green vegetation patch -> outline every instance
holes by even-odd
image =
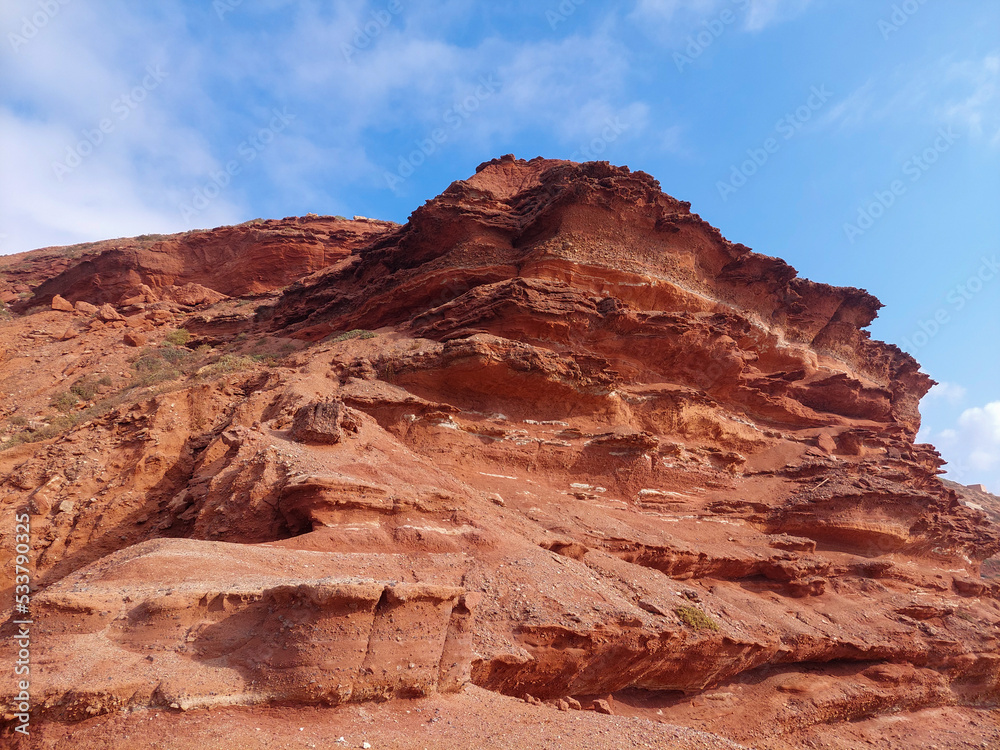
[[[217,360],[199,371],[199,375],[208,376],[231,373],[251,368],[270,359],[265,355],[260,354],[250,355],[225,354]]]
[[[0,444],[0,451],[22,444],[44,441],[61,435],[79,424],[98,418],[119,406],[150,395],[137,396],[136,390],[162,384],[153,393],[163,393],[183,386],[183,383],[171,383],[196,372],[212,374],[226,374],[249,368],[263,362],[272,365],[278,361],[273,355],[225,355],[214,362],[209,358],[211,347],[204,345],[193,351],[175,346],[145,347],[132,363],[133,376],[118,392],[110,393],[102,390],[113,385],[112,379],[106,375],[96,380],[82,378],[71,385],[69,390],[56,394],[50,400],[50,405],[60,413],[45,418],[43,425],[34,430],[24,429]],[[6,420],[8,425],[25,429],[29,423],[25,417],[11,417]],[[84,408],[85,402],[95,402]]]
[[[697,630],[705,629],[715,631],[719,631],[719,625],[708,615],[700,609],[695,607],[682,606],[674,608],[674,612],[683,623]]]
[[[94,381],[87,378],[80,379],[71,385],[69,391],[83,401],[93,401],[97,396],[102,387],[108,387],[112,385],[111,378],[105,375],[98,380]]]
[[[165,338],[164,341],[169,344],[175,346],[184,346],[189,343],[192,337],[189,331],[183,328],[181,328],[170,332]]]
[[[357,338],[362,339],[371,339],[377,336],[375,332],[362,329],[355,329],[337,335],[330,339],[331,343],[336,343]]]
[[[65,391],[57,394],[50,398],[50,406],[61,412],[66,413],[70,411],[80,402],[80,398],[75,394],[69,391]]]
[[[26,443],[40,442],[55,437],[83,421],[85,417],[85,412],[77,412],[72,415],[63,414],[48,420],[46,425],[35,430],[25,430],[13,436],[0,445],[0,451]]]
[[[196,358],[194,353],[186,349],[164,346],[165,347],[147,349],[131,364],[136,372],[128,388],[144,387],[169,380],[174,380],[191,371]]]

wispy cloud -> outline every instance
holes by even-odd
[[[747,31],[760,31],[773,24],[789,20],[804,12],[809,7],[813,0],[750,0],[745,23]]]
[[[114,26],[94,6],[84,3],[51,3],[58,9],[21,44],[27,22],[41,21],[44,11],[39,3],[17,0],[6,5],[2,18],[5,30],[0,69],[0,140],[5,144],[0,171],[0,222],[9,228],[0,252],[11,252],[39,246],[185,228],[169,197],[193,179],[216,165],[207,139],[194,127],[206,98],[185,74],[197,65],[198,51],[187,43],[169,49],[164,40],[184,31],[184,17],[172,3],[166,3],[141,20],[121,6]],[[220,202],[212,219],[227,221],[237,215],[232,205]]]
[[[629,18],[640,26],[676,43],[683,41],[692,31],[714,22],[723,27],[731,24],[747,32],[759,32],[773,25],[790,20],[807,10],[814,0],[639,0]]]
[[[830,107],[817,121],[817,126],[830,125],[836,125],[843,128],[856,128],[873,119],[879,119],[882,115],[873,113],[880,107],[877,101],[876,84],[875,78],[871,78]]]
[[[0,73],[0,138],[18,147],[2,154],[0,221],[10,229],[0,253],[105,237],[188,228],[179,208],[232,159],[241,142],[267,122],[273,108],[289,107],[297,119],[272,145],[258,153],[195,220],[201,227],[248,219],[248,188],[257,191],[255,202],[266,207],[274,194],[313,210],[338,211],[357,186],[384,186],[383,171],[398,151],[410,153],[414,138],[432,131],[457,104],[470,100],[485,75],[498,82],[498,94],[474,102],[475,110],[446,144],[451,153],[485,155],[529,129],[545,133],[568,154],[599,137],[615,117],[627,125],[614,135],[624,141],[643,135],[650,120],[649,105],[624,93],[630,71],[628,48],[606,26],[560,38],[539,16],[538,37],[526,39],[487,35],[474,40],[451,41],[433,8],[407,3],[369,39],[357,40],[381,5],[358,1],[331,3],[274,1],[236,4],[220,19],[209,4],[197,11],[175,0],[154,5],[69,3],[23,49],[5,51]],[[170,76],[121,121],[112,112],[116,100],[139,85],[149,64],[162,64]],[[54,174],[52,166],[110,117],[114,128],[96,148],[85,142],[86,159],[69,174]],[[30,0],[13,0],[0,17],[12,29],[38,6]],[[454,0],[467,11],[449,16],[453,24],[468,16],[470,5]],[[343,44],[354,45],[350,56],[342,54]],[[604,139],[608,152],[620,145]]]
[[[833,106],[823,119],[822,123],[848,129],[858,129],[882,122],[923,120],[954,126],[974,139],[982,140],[994,146],[1000,144],[1000,53],[994,52],[977,59],[955,60],[950,56],[931,65],[900,66],[889,72],[872,76]]]
[[[156,232],[178,231],[186,227],[160,192],[170,175],[144,171],[136,166],[136,152],[127,145],[110,144],[100,157],[86,164],[85,174],[72,175],[60,183],[54,178],[50,162],[62,156],[65,145],[79,136],[63,125],[26,120],[0,108],[0,142],[18,144],[18,148],[6,150],[0,175],[1,217],[8,234],[0,251],[19,251],[42,245],[65,244],[89,240]],[[222,223],[234,214],[221,204],[216,217]],[[183,155],[184,146],[173,141],[181,161],[197,157]]]
[[[950,404],[955,405],[961,403],[965,398],[967,394],[967,389],[958,384],[946,382],[941,382],[936,385],[927,393],[926,398],[933,400],[942,400]]]
[[[632,18],[644,20],[654,20],[668,23],[674,21],[676,17],[685,16],[689,21],[706,18],[719,9],[724,0],[639,0],[632,14]]]
[[[1000,83],[1000,52],[995,52],[979,60],[963,61],[950,65],[943,78],[954,87],[958,97],[950,98],[941,105],[940,112],[943,118],[960,124],[974,137],[983,137],[993,146],[1000,145]]]
[[[510,135],[527,122],[541,123],[569,146],[582,139],[590,138],[603,127],[609,118],[620,117],[628,121],[631,134],[636,135],[645,128],[648,118],[648,105],[613,93],[621,89],[629,70],[626,51],[616,43],[600,36],[575,36],[563,40],[510,49],[509,61],[500,65],[499,76],[504,83],[503,113],[495,126]]]

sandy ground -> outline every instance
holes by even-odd
[[[33,729],[32,750],[209,750],[235,748],[247,750],[282,750],[356,748],[407,750],[540,750],[548,748],[585,748],[589,750],[619,750],[625,748],[674,748],[686,750],[738,750],[739,745],[700,731],[634,718],[602,715],[591,711],[560,711],[470,687],[461,694],[375,704],[351,704],[330,708],[279,707],[219,709],[184,713],[146,710],[101,717],[70,725],[51,723]]]

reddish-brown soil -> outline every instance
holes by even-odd
[[[0,563],[14,571],[16,514],[31,517],[32,748],[539,747],[998,748],[1000,584],[981,573],[1000,548],[993,497],[941,482],[938,452],[915,442],[919,401],[932,383],[910,356],[864,331],[881,305],[866,291],[803,281],[788,264],[728,241],[647,175],[608,165],[503,157],[415,211],[406,225],[317,216],[23,254],[0,263],[0,291],[9,303],[0,327]],[[16,662],[13,575],[0,592],[2,663]],[[12,668],[0,680],[8,744],[23,744],[11,706],[17,692]]]

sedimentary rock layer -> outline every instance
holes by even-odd
[[[314,217],[166,238],[140,250],[98,249],[45,272],[46,250],[0,268],[0,282],[25,298],[0,325],[0,424],[8,439],[0,448],[0,563],[11,557],[14,514],[29,514],[39,658],[34,686],[40,722],[74,721],[143,705],[172,712],[276,703],[325,706],[481,689],[557,709],[586,708],[703,728],[758,747],[789,748],[912,711],[927,728],[940,716],[976,716],[1000,695],[1000,585],[980,572],[1000,548],[988,501],[940,482],[941,459],[932,446],[916,443],[920,399],[932,383],[912,358],[864,330],[881,305],[867,292],[801,280],[790,266],[725,239],[647,175],[611,165],[502,157],[415,211],[406,225]],[[971,718],[950,748],[994,737]],[[13,580],[0,601],[13,602]]]

